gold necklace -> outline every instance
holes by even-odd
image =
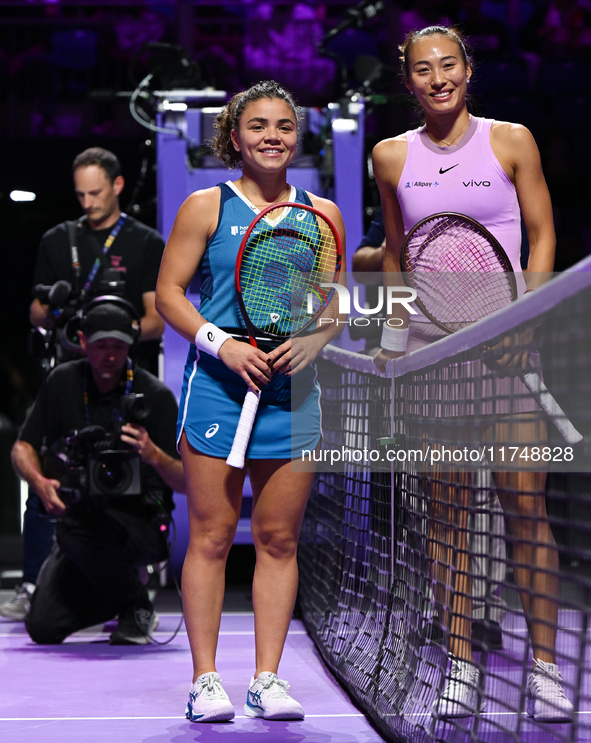
[[[427,133],[429,134],[437,140],[437,142],[441,142],[447,146],[452,146],[454,142],[462,136],[466,131],[470,123],[470,117],[467,124],[463,130],[453,139],[452,139],[450,143],[445,140],[436,138],[427,128]]]

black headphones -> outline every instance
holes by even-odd
[[[133,343],[130,349],[130,356],[134,361],[139,349],[139,343],[141,332],[141,317],[134,306],[128,300],[116,295],[101,295],[84,304],[72,318],[65,324],[60,340],[63,347],[69,352],[81,356],[85,355],[81,346],[79,336],[79,332],[88,312],[97,307],[104,304],[111,304],[116,305],[125,311],[137,324],[132,325],[132,331]]]

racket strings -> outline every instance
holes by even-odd
[[[415,232],[409,235],[405,248],[403,266],[408,273],[405,280],[417,291],[417,300],[429,316],[450,331],[454,332],[506,306],[515,299],[515,283],[510,264],[503,251],[499,249],[479,225],[459,218],[444,216],[421,224]]]
[[[321,283],[333,281],[338,260],[338,246],[331,226],[317,214],[303,209],[290,214],[272,227],[264,225],[253,232],[244,249],[240,267],[239,278],[244,308],[254,327],[270,335],[285,336],[294,334],[310,323],[312,318],[308,310],[307,295],[311,290],[318,297]]]

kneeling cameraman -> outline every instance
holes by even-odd
[[[56,644],[77,630],[118,617],[118,628],[110,635],[110,644],[148,644],[158,621],[145,587],[138,577],[137,567],[164,560],[168,553],[167,532],[173,507],[172,491],[185,492],[183,469],[175,447],[177,405],[174,396],[166,386],[142,368],[134,369],[128,356],[135,337],[131,316],[115,298],[90,308],[81,321],[80,341],[87,358],[63,363],[53,370],[23,425],[12,451],[13,466],[40,497],[49,516],[59,517],[55,543],[42,568],[26,622],[31,639],[42,644]],[[45,441],[50,447],[45,467],[40,463]],[[61,471],[51,472],[51,462],[61,464]]]

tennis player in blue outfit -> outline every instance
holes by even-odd
[[[287,184],[287,168],[295,156],[298,136],[298,110],[290,94],[272,81],[264,81],[233,97],[217,118],[213,150],[229,168],[242,167],[239,179],[191,194],[179,210],[164,254],[156,291],[157,309],[169,325],[190,342],[179,412],[178,443],[187,479],[190,534],[182,581],[184,614],[195,668],[186,714],[194,722],[231,720],[235,713],[216,670],[215,659],[224,591],[225,565],[238,522],[244,480],[247,470],[253,489],[252,534],[257,556],[253,585],[255,624],[256,665],[244,709],[247,716],[269,719],[302,719],[305,711],[288,693],[289,685],[278,678],[277,673],[296,597],[298,578],[296,550],[313,474],[293,470],[291,463],[302,450],[317,447],[321,437],[319,395],[312,364],[320,349],[338,333],[338,323],[325,323],[296,344],[289,340],[274,348],[256,348],[248,343],[237,303],[234,270],[240,244],[250,222],[267,206],[286,201],[311,204],[336,224],[344,247],[344,222],[335,204]],[[261,389],[261,399],[243,470],[226,465],[247,388],[255,392]],[[199,312],[186,297],[186,291],[197,269],[201,271],[201,302]],[[294,416],[299,423],[292,432]]]

